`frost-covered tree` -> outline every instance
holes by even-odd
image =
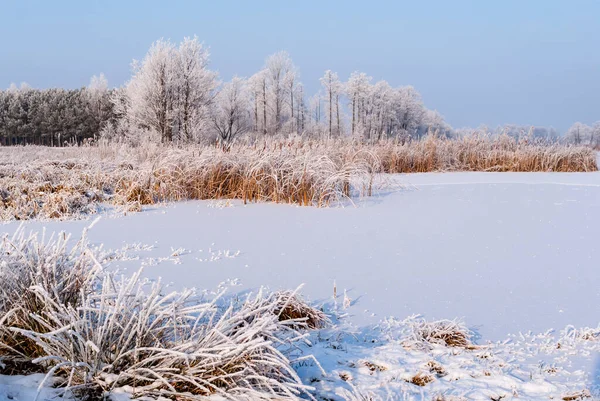
[[[228,144],[236,137],[247,132],[252,128],[251,109],[251,101],[247,83],[243,78],[234,77],[231,82],[225,83],[217,95],[212,114],[212,122],[219,138],[223,143]]]
[[[249,93],[252,104],[253,131],[266,135],[300,133],[305,105],[303,98],[303,90],[298,78],[298,72],[287,52],[279,52],[270,56],[266,59],[264,68],[248,79]]]
[[[262,70],[248,78],[248,86],[251,99],[253,106],[253,131],[256,133],[260,132],[266,135],[267,133],[267,93],[266,70]]]
[[[108,86],[108,82],[104,75],[100,73],[99,77],[94,75],[91,79],[89,84],[85,91],[89,105],[90,124],[93,132],[93,136],[96,137],[110,120],[113,113],[111,100],[110,102],[111,92]]]
[[[590,131],[590,146],[591,146],[597,149],[600,148],[600,121],[594,123]]]
[[[325,93],[326,108],[327,112],[328,130],[329,137],[331,137],[335,134],[339,136],[341,134],[341,130],[339,106],[339,99],[343,86],[336,73],[332,72],[331,70],[327,70],[324,75],[320,80],[322,86]],[[335,123],[336,128],[334,131],[333,127]]]
[[[306,119],[306,106],[304,98],[304,87],[300,82],[296,86],[296,91],[295,96],[296,100],[295,105],[296,103],[296,133],[300,134],[304,132]]]
[[[319,92],[313,96],[309,100],[309,108],[310,110],[309,115],[308,122],[306,130],[310,136],[320,137],[326,130],[324,126],[323,117],[323,112],[322,108],[323,104],[323,95]]]
[[[361,123],[361,119],[365,105],[365,102],[368,96],[371,84],[370,82],[372,78],[363,73],[357,72],[353,72],[345,86],[345,93],[349,100],[350,104],[349,104],[351,112],[351,133],[353,137],[357,133],[357,128]]]
[[[8,90],[0,93],[0,137],[3,144],[38,143],[60,144],[81,143],[84,138],[94,138],[101,130],[103,137],[135,143],[146,141],[197,141],[218,130],[222,140],[227,141],[248,130],[266,135],[295,134],[341,136],[347,122],[353,137],[374,141],[390,137],[413,138],[432,132],[449,135],[452,131],[440,114],[425,107],[418,92],[411,86],[392,88],[385,80],[372,84],[370,76],[355,71],[344,85],[335,73],[328,70],[320,80],[322,91],[305,102],[304,88],[299,80],[299,74],[288,53],[280,52],[267,58],[263,69],[242,83],[239,78],[223,86],[224,94],[218,95],[217,74],[208,69],[209,54],[196,37],[185,39],[178,45],[163,39],[154,42],[142,62],[133,62],[133,76],[123,89],[111,90],[103,76],[93,77],[88,87],[70,91],[58,89],[39,91],[14,85]],[[250,125],[236,123],[229,126],[215,123],[216,116],[227,115],[226,99],[230,99],[233,92],[235,99],[244,99]],[[572,131],[571,138],[576,142],[597,146],[600,136],[596,130],[585,135]],[[546,130],[535,128],[535,136],[545,137],[549,135]]]
[[[198,40],[198,37],[185,38],[178,49],[174,66],[175,70],[175,95],[176,125],[179,129],[179,140],[190,141],[197,139],[197,135],[204,131],[205,125],[209,119],[209,107],[215,95],[215,90],[217,86],[217,74],[208,69],[209,53]]]
[[[284,51],[282,51],[268,57],[265,64],[266,76],[266,85],[269,89],[271,106],[270,109],[273,114],[272,125],[270,132],[275,134],[280,133],[281,129],[286,121],[288,120],[289,116],[285,114],[284,107],[287,101],[293,94],[293,88],[296,82],[295,78],[296,74],[296,69],[288,53]],[[290,89],[292,89],[292,93],[290,95]]]
[[[565,138],[568,142],[576,145],[587,144],[589,143],[589,139],[591,135],[592,128],[587,125],[580,122],[577,122],[571,126],[566,133]]]
[[[56,146],[61,146],[65,144],[80,144],[87,140],[95,137],[103,125],[113,117],[111,104],[109,100],[110,92],[105,85],[99,85],[96,92],[96,87],[68,90],[55,88],[43,90],[34,89],[25,84],[20,87],[13,85],[6,91],[0,91],[0,143],[5,145],[34,144]]]
[[[418,135],[420,136],[424,134],[433,134],[444,137],[450,137],[452,134],[452,129],[449,124],[446,123],[442,115],[436,110],[432,110],[426,109],[423,115],[423,119],[421,125]]]
[[[297,72],[293,64],[292,67],[286,74],[284,78],[284,83],[285,91],[287,95],[289,111],[289,126],[287,130],[290,133],[298,132],[297,115],[295,100],[297,100],[298,85]]]
[[[424,106],[419,93],[411,86],[405,86],[397,89],[393,100],[393,107],[395,115],[395,122],[397,126],[396,136],[412,136],[418,133],[419,127],[423,125],[426,109]]]
[[[134,75],[127,85],[125,93],[127,104],[126,117],[141,128],[158,133],[163,142],[171,142],[174,138],[186,141],[200,138],[209,120],[209,108],[217,85],[216,74],[208,70],[208,53],[196,39],[185,38],[178,48],[169,41],[161,39],[153,43],[145,58],[140,62],[134,62]]]
[[[143,128],[156,132],[160,135],[162,142],[168,142],[173,140],[173,121],[175,114],[174,108],[176,73],[175,63],[176,57],[176,47],[169,41],[161,39],[152,44],[144,59],[140,62],[133,60],[133,77],[127,84],[125,93],[128,105],[126,113],[129,120]]]

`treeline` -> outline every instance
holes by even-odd
[[[425,108],[419,93],[411,86],[394,88],[384,81],[373,83],[371,77],[357,71],[344,83],[335,72],[327,71],[321,79],[321,89],[311,97],[306,94],[297,69],[286,52],[279,52],[267,58],[264,67],[249,78],[234,77],[230,82],[220,82],[217,74],[209,69],[209,53],[196,38],[186,38],[179,45],[160,39],[152,45],[144,59],[138,62],[134,61],[132,78],[121,88],[109,89],[103,77],[93,78],[89,87],[73,90],[56,89],[38,90],[25,86],[0,92],[0,143],[5,145],[36,144],[55,146],[78,144],[101,137],[109,140],[136,143],[147,141],[174,142],[230,142],[243,135],[270,136],[298,135],[316,137],[331,137],[350,136],[370,141],[393,137],[410,138],[434,131],[441,135],[449,135],[452,129],[438,112]]]
[[[44,90],[33,89],[25,85],[18,88],[14,86],[4,91],[0,91],[0,144],[5,145],[16,145],[33,144],[51,146],[62,146],[66,144],[81,144],[97,137],[110,120],[115,118],[113,114],[112,91],[108,89],[104,77],[93,77],[89,87],[71,90],[53,88]]]
[[[418,92],[411,86],[392,88],[385,80],[375,83],[364,73],[354,72],[347,82],[342,82],[336,73],[328,70],[320,80],[321,90],[312,97],[307,98],[298,70],[286,52],[279,52],[267,58],[263,69],[248,78],[234,77],[230,82],[220,83],[217,74],[208,69],[209,54],[196,38],[187,38],[178,46],[166,40],[155,41],[144,59],[134,65],[133,77],[124,87],[115,92],[113,99],[117,119],[103,130],[103,137],[132,142],[147,140],[167,142],[197,142],[218,140],[227,143],[244,134],[268,136],[293,135],[324,137],[337,137],[348,135],[367,140],[376,140],[393,137],[407,138],[422,135],[429,131],[434,131],[441,135],[447,135],[452,131],[440,114],[425,107]]]
[[[209,69],[209,53],[195,37],[185,39],[178,45],[163,39],[155,41],[142,61],[134,61],[132,78],[121,88],[109,89],[103,76],[93,78],[88,87],[74,90],[55,89],[37,90],[24,86],[0,92],[0,143],[4,145],[33,144],[56,146],[79,144],[98,138],[134,144],[146,142],[211,143],[218,141],[227,144],[244,135],[273,137],[295,135],[324,138],[347,137],[368,142],[390,139],[410,140],[432,133],[442,137],[462,136],[474,133],[504,134],[516,138],[530,138],[557,141],[560,137],[556,130],[541,127],[506,125],[492,130],[485,127],[474,129],[453,129],[438,112],[425,107],[420,95],[412,86],[393,87],[385,81],[374,82],[366,73],[354,72],[343,82],[336,73],[327,69],[320,81],[321,89],[311,97],[306,94],[297,69],[287,52],[279,52],[267,58],[262,69],[249,78],[235,77],[229,82],[220,82],[217,73]],[[599,126],[589,127],[579,124],[570,129],[567,138],[571,143],[599,145],[600,137]]]

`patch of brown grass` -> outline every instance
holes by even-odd
[[[410,329],[410,334],[404,341],[404,346],[408,348],[413,348],[430,347],[435,344],[450,347],[469,349],[475,349],[478,347],[471,342],[472,333],[462,322],[454,320],[449,320],[427,321],[422,318],[417,317],[408,321]]]
[[[382,372],[387,370],[387,367],[373,362],[367,361],[366,360],[360,362],[363,366],[367,367],[371,373]]]
[[[272,295],[272,299],[276,299],[275,308],[272,312],[277,315],[280,321],[293,321],[305,326],[310,329],[314,329],[323,328],[329,324],[329,320],[324,312],[307,304],[307,303],[297,296],[295,292],[289,291],[280,291]]]
[[[420,333],[421,336],[425,341],[433,343],[442,344],[449,347],[453,347],[468,348],[472,346],[469,332],[455,322],[451,321],[438,321],[436,322],[432,322],[423,327]]]
[[[486,135],[473,135],[454,139],[449,139],[429,136],[422,140],[401,143],[395,142],[386,142],[375,144],[375,153],[379,156],[384,171],[390,173],[406,173],[440,171],[487,171],[510,172],[578,172],[597,171],[596,152],[587,147],[576,146],[532,140],[518,140],[505,135],[494,137]]]
[[[437,362],[432,360],[427,363],[427,367],[429,370],[429,372],[434,374],[438,377],[442,377],[446,375],[447,373],[446,369],[440,364]]]
[[[562,400],[566,401],[570,401],[583,400],[588,398],[592,398],[592,396],[589,390],[586,389],[584,390],[570,393],[563,396],[562,395]]]
[[[409,382],[418,386],[423,387],[432,382],[436,380],[435,379],[432,375],[427,373],[419,372],[409,380]]]

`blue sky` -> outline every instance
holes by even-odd
[[[11,82],[26,82],[35,87],[78,87],[86,85],[92,75],[104,72],[111,86],[120,86],[130,77],[130,61],[142,58],[152,42],[161,37],[177,40],[196,34],[211,50],[212,67],[227,81],[234,75],[249,76],[263,65],[265,57],[279,50],[287,50],[300,70],[301,78],[309,92],[318,91],[318,79],[326,69],[336,70],[344,81],[353,70],[365,71],[376,80],[384,79],[394,86],[411,84],[418,89],[428,107],[438,109],[454,127],[486,125],[493,127],[503,123],[551,125],[564,132],[574,121],[591,123],[600,119],[600,1],[589,0],[421,1],[216,1],[21,1],[5,0],[0,5],[0,88],[7,88]]]

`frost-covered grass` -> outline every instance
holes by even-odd
[[[263,201],[322,206],[348,198],[352,191],[367,193],[371,184],[367,159],[338,152],[328,152],[326,148],[313,149],[298,147],[289,148],[282,145],[240,146],[225,150],[214,147],[165,147],[149,145],[139,148],[111,145],[96,147],[61,149],[31,147],[2,149],[3,162],[0,168],[0,216],[1,220],[40,218],[64,218],[79,214],[95,213],[102,202],[122,206],[127,210],[139,210],[141,206],[160,202],[194,199],[242,199],[246,201]]]
[[[66,307],[78,307],[82,301],[82,297],[87,297],[93,290],[97,275],[101,267],[94,255],[87,247],[85,237],[73,246],[68,247],[69,236],[62,234],[45,238],[45,234],[39,235],[25,235],[24,230],[19,230],[11,237],[5,235],[0,246],[0,351],[3,356],[10,355],[8,361],[9,367],[17,372],[29,369],[37,370],[37,367],[31,364],[32,359],[45,355],[40,346],[20,333],[14,331],[14,328],[36,331],[45,331],[44,326],[38,318],[48,312],[49,305],[62,305]],[[42,298],[39,294],[44,294],[46,298]]]
[[[600,370],[590,371],[580,370],[581,361],[597,359],[600,352],[600,340],[578,334],[598,332],[598,328],[577,330],[570,326],[558,332],[550,331],[538,334],[524,333],[513,335],[502,341],[473,344],[468,347],[454,347],[437,341],[420,343],[427,346],[414,347],[414,332],[428,331],[432,326],[446,325],[448,321],[432,322],[414,316],[403,320],[389,319],[376,326],[358,329],[341,324],[332,329],[324,330],[311,336],[313,345],[309,350],[320,362],[327,374],[324,378],[316,367],[306,366],[298,367],[301,377],[315,386],[315,392],[320,398],[350,401],[409,400],[455,401],[472,400],[600,400]]]
[[[538,142],[519,141],[506,137],[470,136],[451,140],[429,136],[422,140],[405,142],[385,141],[369,144],[344,139],[328,140],[314,140],[298,138],[238,143],[226,149],[210,146],[163,146],[148,144],[135,148],[114,144],[72,148],[16,147],[0,149],[0,220],[61,219],[98,212],[104,204],[112,204],[130,212],[140,210],[141,206],[160,202],[196,199],[236,199],[321,206],[330,205],[356,195],[371,195],[376,174],[439,171],[597,171],[596,153],[588,148]]]
[[[405,173],[447,171],[488,171],[511,172],[578,172],[597,171],[596,151],[582,146],[572,146],[559,143],[549,143],[537,140],[517,139],[504,135],[493,137],[485,135],[469,135],[455,139],[442,139],[429,136],[420,141],[409,142],[404,144],[384,142],[375,144],[375,151],[382,163],[382,171],[390,173]]]
[[[4,374],[26,374],[36,371],[45,371],[48,382],[62,388],[66,394],[77,398],[100,397],[118,389],[134,396],[164,397],[182,400],[217,394],[230,399],[297,399],[302,393],[310,398],[311,387],[302,383],[293,367],[288,353],[306,340],[310,328],[322,327],[328,323],[322,312],[307,305],[295,292],[259,293],[241,300],[205,299],[191,290],[168,292],[160,282],[151,283],[141,279],[139,271],[131,277],[124,277],[104,269],[105,255],[97,249],[91,250],[84,238],[72,248],[66,247],[67,237],[62,235],[45,241],[34,235],[26,236],[21,229],[12,239],[5,237],[0,248],[0,357]]]

